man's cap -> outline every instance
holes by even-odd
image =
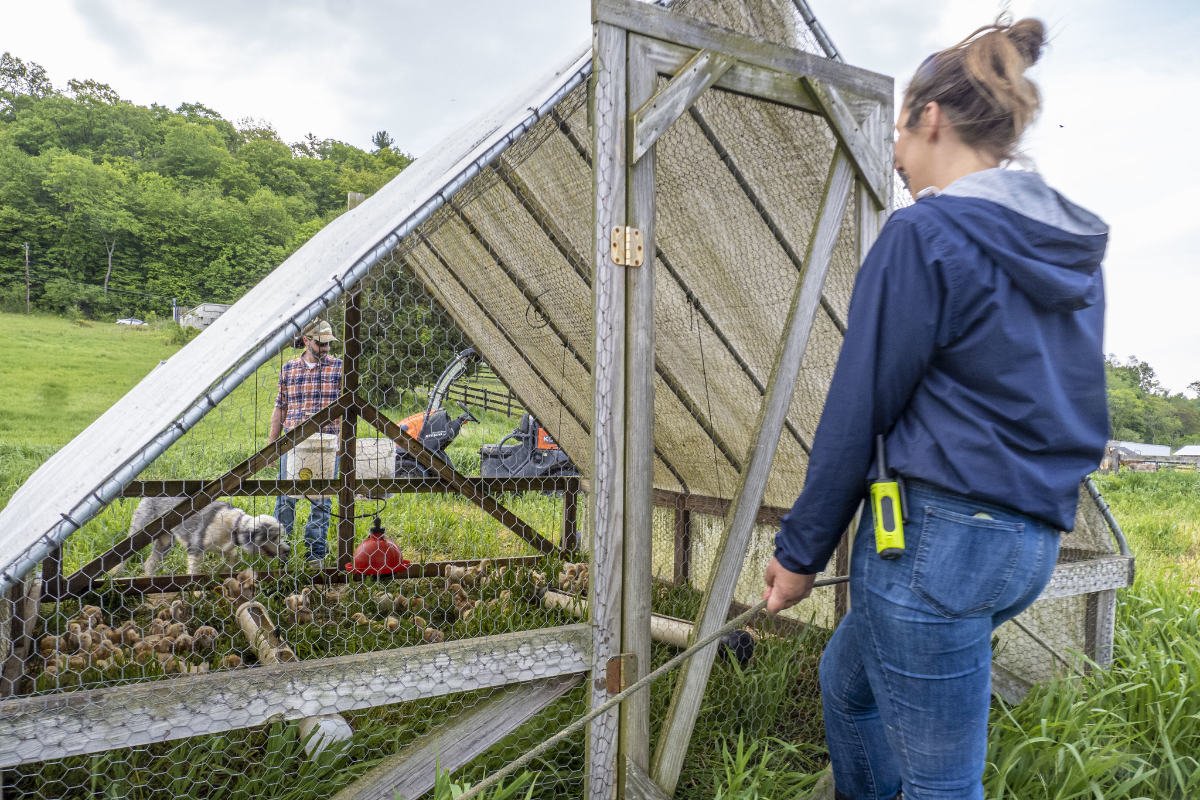
[[[325,344],[337,340],[330,325],[326,320],[317,319],[304,329],[303,336]]]

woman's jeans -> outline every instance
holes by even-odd
[[[325,558],[328,547],[327,539],[331,514],[332,501],[328,496],[323,499],[310,501],[310,513],[304,529],[304,536],[306,552],[306,560],[321,560]],[[276,503],[274,515],[290,537],[294,526],[295,512],[297,499],[289,496],[279,496]],[[289,454],[282,454],[280,461],[280,478],[284,479],[287,474],[286,465]]]
[[[820,675],[827,742],[838,794],[854,800],[892,800],[903,787],[904,800],[981,800],[990,698],[993,629],[1030,606],[1050,578],[1057,558],[1060,533],[1050,525],[1006,508],[972,500],[914,481],[907,486],[908,518],[904,528],[906,551],[896,560],[885,560],[876,555],[869,503],[864,513],[851,554],[851,610],[835,632],[822,657]]]

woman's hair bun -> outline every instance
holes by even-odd
[[[1040,58],[1041,54],[1046,42],[1045,37],[1045,27],[1040,20],[1033,18],[1023,18],[1007,28],[1007,36],[1015,48],[1029,66],[1036,64]]]
[[[979,28],[957,44],[930,56],[918,69],[907,89],[904,104],[909,113],[905,125],[911,129],[918,123],[922,107],[935,100],[944,109],[965,144],[987,151],[1002,160],[1011,157],[1021,135],[1036,116],[1040,107],[1040,97],[1036,85],[1023,73],[1039,60],[1046,42],[1044,25],[1039,19],[1025,18],[1010,24],[1006,16]]]

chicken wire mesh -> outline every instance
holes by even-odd
[[[305,339],[266,364],[126,488],[126,496],[82,527],[24,586],[30,597],[15,607],[24,626],[3,671],[4,696],[28,698],[5,709],[6,722],[29,737],[6,748],[5,796],[39,797],[128,796],[227,796],[233,790],[264,796],[298,791],[278,775],[322,776],[324,788],[349,782],[386,757],[409,759],[393,768],[408,779],[405,797],[426,791],[435,766],[421,748],[453,720],[500,714],[507,722],[458,757],[463,764],[483,751],[491,765],[539,740],[584,701],[574,674],[588,667],[586,638],[573,615],[540,602],[548,587],[578,593],[587,576],[570,522],[579,487],[576,468],[422,288],[390,260],[345,303],[325,313],[338,338],[332,354]],[[312,374],[341,361],[336,397],[359,388],[336,412],[311,407],[276,431],[283,460],[272,451],[272,417],[281,402],[307,402],[303,395],[279,388],[284,376],[316,353]],[[187,521],[90,581],[78,571],[183,499]],[[581,744],[575,741],[539,761],[539,786],[570,797],[582,780]],[[281,526],[284,490],[296,499],[293,525]],[[437,466],[406,453],[394,439],[411,439]],[[435,752],[445,770],[458,766],[445,740]],[[422,655],[422,650],[461,640],[477,644]],[[505,687],[528,680],[519,704]],[[570,634],[524,634],[563,625]],[[288,438],[307,424],[316,431]]]
[[[652,532],[652,667],[690,644],[734,495],[754,454],[754,435],[837,145],[828,123],[814,115],[711,89],[671,127],[656,145],[656,237],[645,268],[654,270],[656,355],[654,404],[633,402],[598,431],[595,410],[615,402],[610,389],[595,390],[597,360],[612,350],[594,335],[593,147],[586,86],[579,85],[452,195],[323,315],[336,339],[328,352],[301,338],[257,369],[23,582],[5,604],[11,634],[0,680],[9,743],[0,761],[4,791],[14,797],[318,796],[415,797],[432,790],[435,768],[474,782],[543,742],[612,691],[594,684],[619,643],[587,626],[593,572],[612,566],[611,541],[589,554],[597,502],[593,456],[596,435],[617,436],[630,415],[654,416]],[[740,736],[793,741],[795,766],[812,772],[824,762],[816,667],[822,647],[848,604],[844,585],[821,587],[803,605],[725,640],[704,697],[676,796],[711,797],[723,749]],[[1103,660],[1112,588],[1128,578],[1128,563],[1085,494],[1080,526],[1064,542],[1063,565],[1045,600],[998,633],[995,650],[1001,691],[1014,698],[1031,683]],[[762,503],[733,593],[733,612],[757,601],[778,520],[804,481],[808,450],[839,349],[860,247],[853,196],[842,221]],[[817,46],[792,3],[677,3],[685,13],[812,52]],[[538,797],[581,797],[589,777],[584,733],[562,741],[527,765]],[[328,392],[272,429],[283,381],[311,390],[328,373]],[[147,508],[141,545],[124,545],[144,497],[161,513],[179,502],[188,520],[173,537]],[[650,688],[651,746],[660,746],[674,678]],[[613,718],[592,730],[604,757],[615,747]],[[843,547],[824,578],[849,572]],[[311,401],[301,390],[283,403]]]

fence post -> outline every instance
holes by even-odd
[[[676,499],[676,504],[674,510],[674,550],[673,581],[677,586],[690,584],[691,568],[691,511],[685,507],[684,496],[680,495]]]
[[[614,264],[610,255],[611,230],[625,225],[626,86],[625,81],[627,38],[625,30],[596,20],[594,25],[592,114],[593,128],[594,229],[593,234],[594,360],[592,542],[590,557],[590,617],[592,636],[591,708],[607,702],[607,669],[609,661],[620,656],[621,644],[624,501],[624,440],[620,421],[625,419],[625,272]],[[588,727],[586,797],[590,800],[613,800],[617,783],[619,717],[615,708],[595,717]]]

